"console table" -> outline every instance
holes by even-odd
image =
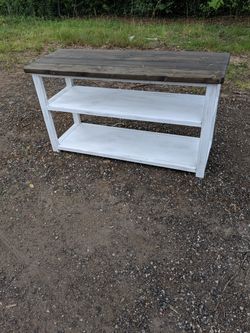
[[[149,51],[133,50],[73,49],[60,49],[55,52],[41,58],[25,67],[24,72],[32,74],[34,83],[53,150],[75,152],[147,164],[193,172],[199,177],[203,178],[211,146],[221,85],[223,83],[230,56],[226,53],[190,52]],[[171,124],[200,127],[200,137],[196,137],[168,134],[85,123],[80,121],[80,114]],[[86,79],[126,81],[185,86],[205,87],[205,95],[156,92],[149,92],[134,90],[102,88],[74,85],[74,78]],[[53,121],[53,112],[72,112],[74,123],[62,136],[58,138]],[[65,78],[65,88],[48,100],[43,81],[44,77]]]

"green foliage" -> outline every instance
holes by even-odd
[[[154,17],[158,15],[163,15],[172,13],[173,9],[174,1],[168,0],[170,1],[146,0],[134,0],[136,1],[131,1],[131,12],[129,12],[133,15],[142,16],[149,16]]]
[[[216,11],[224,5],[224,1],[222,0],[211,0],[208,2],[208,6],[213,9],[216,10]]]
[[[249,14],[250,10],[250,2],[249,0],[245,1],[239,0],[210,0],[206,3],[200,6],[202,13],[206,15],[207,16],[217,14],[223,14],[225,13],[231,15],[237,15],[243,13]]]
[[[0,0],[0,15],[16,15],[29,16],[52,17],[76,17],[106,15],[152,17],[181,16],[194,16],[229,15],[250,14],[250,0],[187,0],[183,1],[173,0],[130,0],[126,1],[120,0],[36,0]]]

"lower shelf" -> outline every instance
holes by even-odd
[[[59,145],[58,149],[68,151],[93,155],[129,161],[158,166],[171,168],[188,171],[195,172],[199,142],[199,138],[159,133],[130,129],[119,128],[115,127],[82,123],[77,125],[73,125],[68,131],[63,134],[59,140]]]

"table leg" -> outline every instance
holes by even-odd
[[[40,105],[43,115],[45,123],[53,150],[54,151],[58,152],[58,139],[53,119],[52,112],[49,111],[47,105],[48,105],[48,101],[46,91],[44,85],[43,78],[37,74],[33,74],[32,76],[33,80],[36,90]]]
[[[76,113],[71,114],[73,115],[73,118],[74,124],[80,124],[81,122],[80,115]],[[73,85],[73,79],[69,77],[67,77],[66,76],[65,81],[67,87],[72,87]]]
[[[203,112],[203,116],[201,129],[199,149],[198,155],[196,172],[196,176],[202,178],[204,177],[205,170],[209,154],[212,143],[215,123],[218,104],[220,92],[221,85],[219,84],[215,85],[211,84],[207,85],[205,99],[205,103]]]

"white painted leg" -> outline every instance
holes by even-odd
[[[71,114],[73,115],[73,118],[74,124],[80,124],[81,122],[80,115],[76,113]],[[69,77],[67,77],[66,76],[65,81],[67,87],[72,87],[73,85],[73,79]]]
[[[202,125],[201,129],[199,149],[198,155],[196,172],[196,176],[202,178],[204,177],[205,170],[209,154],[212,143],[215,123],[218,103],[221,85],[219,84],[217,85],[207,85],[206,91],[205,102],[203,113]]]
[[[47,96],[42,77],[36,74],[33,74],[32,76],[41,108],[48,133],[52,147],[53,151],[59,152],[58,151],[58,139],[56,131],[54,124],[52,113],[48,110],[47,104],[48,101]]]
[[[211,125],[212,129],[212,133],[210,145],[209,149],[211,148],[213,139],[214,132],[216,119],[218,106],[220,94],[221,86],[221,84],[217,84],[219,85],[216,85],[216,90],[215,95],[216,95],[214,100],[214,104],[212,112],[212,123]]]

